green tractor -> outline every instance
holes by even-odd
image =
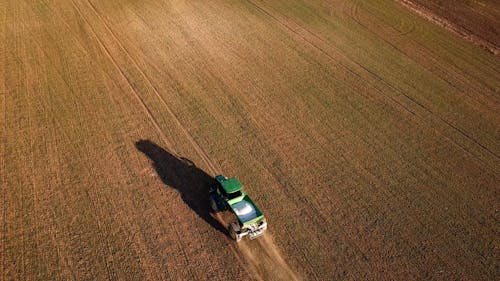
[[[244,237],[248,235],[250,239],[254,239],[264,234],[264,233],[267,228],[267,223],[265,217],[253,202],[248,195],[244,194],[242,184],[235,178],[228,178],[221,175],[215,176],[216,182],[216,186],[211,187],[209,194],[210,206],[215,213],[230,210],[237,218],[237,222],[230,223],[228,227],[230,236],[238,242]]]

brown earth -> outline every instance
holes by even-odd
[[[251,0],[243,1],[118,0],[114,1],[80,0],[8,0],[0,3],[0,166],[1,187],[0,246],[0,280],[468,280],[495,280],[499,277],[500,135],[500,59],[429,22],[394,1]],[[235,244],[224,230],[231,216],[210,214],[206,195],[214,174],[237,176],[268,219],[269,229],[264,237]]]
[[[489,0],[459,1],[450,0],[446,1],[439,0],[398,0],[403,4],[426,18],[454,32],[477,45],[482,47],[497,55],[500,54],[500,2],[495,0]]]

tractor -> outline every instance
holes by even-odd
[[[236,222],[231,222],[228,227],[229,234],[237,243],[244,237],[248,235],[250,239],[254,239],[264,234],[264,233],[267,228],[267,223],[265,217],[253,202],[248,195],[243,192],[243,187],[239,180],[235,178],[228,178],[221,175],[215,176],[216,184],[210,188],[209,195],[209,199],[211,208],[215,213],[219,212],[223,212],[228,210],[236,216],[237,220]]]

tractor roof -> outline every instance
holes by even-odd
[[[230,194],[241,190],[243,187],[239,180],[233,177],[225,180],[221,182],[221,186],[222,186],[226,193]]]

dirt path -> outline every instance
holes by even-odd
[[[290,267],[283,257],[277,245],[274,243],[270,233],[269,232],[254,241],[245,239],[235,244],[236,255],[242,255],[246,264],[250,265],[250,270],[252,278],[259,280],[302,280]],[[216,219],[223,225],[228,225],[234,218],[231,216],[225,216],[217,214]],[[232,239],[231,243],[235,243]]]

